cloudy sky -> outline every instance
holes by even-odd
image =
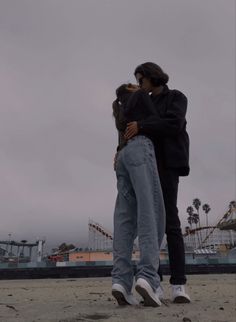
[[[111,230],[114,205],[116,194],[116,180],[112,165],[117,142],[117,135],[112,117],[111,103],[114,98],[114,89],[123,82],[134,82],[133,70],[139,64],[150,60],[159,64],[170,76],[169,86],[184,91],[189,101],[187,118],[191,144],[191,175],[180,180],[179,199],[178,204],[183,227],[187,225],[186,210],[196,196],[204,203],[210,203],[211,209],[209,222],[213,224],[222,217],[230,201],[235,198],[235,0],[118,0],[0,0],[0,162],[0,240],[8,238],[8,233],[12,233],[14,239],[27,239],[31,241],[45,237],[49,246],[56,245],[63,241],[74,243],[78,246],[87,244],[88,234],[88,219],[91,218]]]

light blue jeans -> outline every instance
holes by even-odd
[[[131,260],[134,241],[138,235],[140,254],[140,260],[137,266],[136,280],[140,277],[145,278],[155,291],[161,282],[158,273],[160,248],[165,230],[165,211],[163,198],[156,161],[154,148],[151,140],[145,136],[139,135],[128,141],[127,145],[119,152],[116,165],[117,185],[118,192],[114,214],[113,258],[112,283],[120,283],[130,294],[133,283],[133,266]]]

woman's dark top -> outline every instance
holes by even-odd
[[[127,143],[124,138],[124,134],[126,129],[127,123],[135,121],[139,122],[144,120],[151,116],[153,116],[157,113],[149,94],[142,90],[137,91],[132,93],[126,93],[122,100],[122,104],[116,105],[113,104],[113,113],[115,117],[116,128],[119,132],[119,144],[116,151],[120,151]],[[142,134],[147,136],[151,138],[150,134]]]

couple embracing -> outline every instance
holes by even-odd
[[[133,267],[131,259],[135,237],[138,237],[140,256],[135,277],[135,290],[141,295],[145,306],[159,307],[164,294],[160,281],[159,264],[160,247],[165,233],[167,237],[171,278],[172,300],[176,303],[187,303],[191,301],[184,287],[186,283],[184,246],[177,206],[177,199],[179,176],[187,176],[189,172],[189,139],[186,130],[186,121],[187,99],[184,94],[177,90],[170,90],[167,85],[169,77],[156,63],[147,62],[138,66],[134,73],[138,85],[128,84],[121,85],[116,91],[117,98],[113,103],[113,113],[119,136],[119,144],[114,164],[117,178],[117,188],[118,192],[114,214],[113,264],[112,277],[112,293],[119,305],[134,305],[139,303],[132,293],[134,276]]]

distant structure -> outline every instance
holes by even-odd
[[[232,248],[236,246],[236,232],[232,230],[225,230],[223,231],[218,228],[215,226],[209,226],[207,227],[202,227],[195,229],[190,230],[184,234],[184,242],[187,250],[188,249],[206,249],[217,250],[223,247],[227,248],[228,249]],[[201,232],[201,235],[198,233]]]
[[[42,261],[43,253],[43,246],[45,241],[41,240],[40,239],[37,243],[37,262],[41,262]]]
[[[232,202],[229,209],[225,214],[218,224],[217,223],[217,228],[221,229],[222,230],[232,230],[236,231],[236,204],[235,204]]]
[[[111,232],[99,224],[90,219],[88,224],[89,232],[89,250],[95,250],[93,251],[102,250],[111,250],[112,248],[113,237]]]
[[[226,251],[236,246],[236,205],[231,202],[231,206],[226,213],[216,225],[212,226],[198,227],[194,229],[190,229],[190,227],[185,227],[187,228],[184,234],[184,241],[186,250],[190,250],[194,251],[198,250],[213,251]],[[98,223],[94,222],[93,220],[89,220],[88,227],[89,225],[89,250],[94,251],[111,251],[113,238],[112,233]],[[163,242],[163,247],[165,243],[165,247],[162,248],[166,248],[166,243]],[[136,249],[138,247],[133,247]]]
[[[11,239],[11,234],[9,234],[9,240],[0,240],[0,262],[11,262],[20,263],[18,262],[24,263],[31,262],[33,259],[33,249],[37,247],[37,256],[36,261],[38,262],[42,261],[43,251],[43,246],[45,242],[45,240],[39,240],[34,243],[29,243],[25,240],[23,240],[19,242],[12,240]]]
[[[199,227],[195,229],[191,229],[188,227],[185,228],[189,228],[185,232],[184,236],[185,244],[188,248],[197,249],[219,249],[223,247],[228,249],[236,247],[236,202],[232,202],[227,212],[223,216],[218,223],[214,226],[203,227]]]

